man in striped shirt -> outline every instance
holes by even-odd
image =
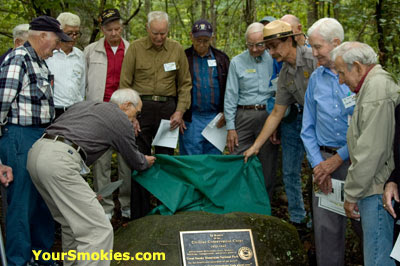
[[[47,207],[34,186],[26,169],[27,154],[33,143],[43,134],[44,130],[52,121],[54,117],[54,108],[52,88],[53,78],[44,60],[52,56],[54,50],[59,48],[60,41],[72,41],[69,37],[62,32],[59,22],[53,18],[46,16],[41,16],[31,21],[27,43],[11,52],[0,67],[0,121],[2,137],[0,139],[0,160],[13,169],[14,181],[8,186],[7,191],[8,210],[6,220],[6,252],[8,265],[29,265],[32,255],[32,250],[50,251],[53,243],[54,233],[54,226],[52,217]],[[41,262],[41,264],[52,264],[49,262]]]

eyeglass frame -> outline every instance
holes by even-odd
[[[257,47],[255,48],[258,49],[265,48],[266,46],[264,41],[256,43],[255,44],[251,43],[247,43],[246,41],[246,45],[248,49],[253,49],[253,47]]]
[[[69,33],[66,32],[64,33],[70,37],[75,37],[75,36],[79,38],[80,37],[82,36],[82,32],[78,31],[79,32],[75,32],[71,31],[73,32],[67,32]]]

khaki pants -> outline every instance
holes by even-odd
[[[40,139],[33,146],[29,152],[28,157],[27,168],[32,178],[33,182],[49,208],[54,219],[61,224],[62,232],[62,241],[63,251],[75,250],[78,252],[88,252],[91,254],[95,252],[109,252],[113,246],[113,229],[93,191],[85,181],[80,174],[81,164],[81,157],[73,148],[68,145],[61,142],[45,139]],[[75,261],[64,259],[64,265],[109,265],[111,261],[94,261],[90,260],[80,261]]]
[[[94,183],[94,189],[96,192],[100,190],[111,182],[111,164],[113,149],[110,149],[103,154],[93,165]],[[130,210],[130,204],[131,182],[131,170],[125,161],[119,153],[117,153],[118,169],[118,175],[120,180],[123,180],[123,184],[119,188],[119,194],[118,198],[120,202],[121,206],[121,210]],[[105,198],[100,202],[103,208],[106,213],[112,213],[114,209],[114,202],[111,196]]]

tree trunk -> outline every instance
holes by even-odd
[[[387,54],[388,52],[385,46],[384,34],[384,30],[381,24],[380,20],[382,17],[383,0],[378,0],[376,3],[376,17],[377,29],[378,37],[379,57],[379,61],[382,66],[386,66],[385,65],[387,58]]]
[[[333,6],[333,15],[335,19],[339,20],[339,8],[337,8],[338,3],[339,5],[339,0],[333,0],[332,4]]]
[[[203,19],[207,19],[207,1],[205,0],[201,0],[201,18]]]
[[[247,26],[254,22],[255,18],[256,9],[255,8],[255,1],[253,0],[246,0],[245,15],[245,21]]]
[[[215,48],[216,44],[217,38],[217,16],[215,6],[215,0],[210,0],[210,11],[211,23],[213,28],[214,34],[214,38],[212,42],[212,44]]]
[[[145,10],[146,16],[151,10],[151,0],[145,0],[145,4],[144,8],[145,6]]]
[[[318,6],[315,0],[308,0],[307,13],[307,25],[309,29],[316,20],[317,20],[318,16]]]

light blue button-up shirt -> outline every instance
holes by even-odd
[[[260,104],[265,105],[268,98],[274,95],[274,88],[269,86],[271,77],[273,73],[273,60],[266,50],[258,60],[262,60],[258,63],[250,54],[248,50],[247,50],[233,58],[230,64],[227,81],[224,103],[224,113],[226,121],[227,130],[235,129],[235,120],[237,108],[238,105],[253,105]]]
[[[354,106],[345,108],[342,99],[353,94],[346,85],[340,85],[338,75],[335,74],[328,68],[321,66],[314,71],[310,77],[305,96],[305,102],[303,116],[301,135],[302,140],[307,153],[307,158],[313,168],[324,160],[320,151],[320,146],[334,147],[339,148],[337,152],[343,160],[349,159],[346,139],[346,135],[348,127],[349,116],[353,114]]]

